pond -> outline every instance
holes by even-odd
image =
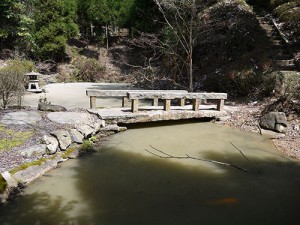
[[[61,224],[66,225],[96,224],[107,225],[154,225],[201,224],[210,225],[225,224],[236,225],[261,224],[266,225],[299,224],[298,212],[300,208],[300,163],[280,154],[275,148],[270,140],[259,135],[248,133],[206,122],[191,121],[189,122],[172,122],[133,126],[128,131],[114,135],[104,143],[99,151],[83,158],[64,162],[59,169],[52,171],[27,188],[22,195],[0,209],[0,217],[1,225],[40,225],[44,224],[53,225]],[[197,159],[186,159],[187,155]],[[179,158],[169,158],[170,155]]]

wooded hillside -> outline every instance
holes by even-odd
[[[178,87],[193,90],[220,91],[227,91],[237,95],[259,94],[271,91],[266,87],[261,85],[269,72],[273,70],[272,47],[265,32],[261,27],[252,8],[262,7],[268,13],[276,18],[286,36],[294,46],[299,46],[300,28],[300,0],[158,0],[5,0],[1,0],[0,5],[0,44],[1,58],[24,58],[36,61],[53,60],[57,62],[71,62],[70,54],[66,52],[68,41],[73,40],[80,40],[78,48],[85,48],[90,42],[99,47],[105,47],[116,65],[123,69],[122,73],[132,73],[138,76],[137,80],[142,85],[154,88],[159,87],[171,88]],[[122,45],[122,51],[116,51],[116,45]],[[120,30],[126,31],[121,35]],[[104,67],[101,67],[101,75]]]

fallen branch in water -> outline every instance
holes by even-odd
[[[168,154],[167,153],[160,150],[150,145],[151,148],[160,154],[158,154],[147,149],[144,150],[151,154],[157,157],[167,159],[190,159],[202,161],[208,162],[220,165],[232,167],[243,171],[245,172],[249,172],[248,170],[230,163],[227,163],[214,160],[198,158],[190,156],[187,153],[186,156],[175,156]],[[161,153],[163,155],[160,155]]]
[[[251,164],[253,163],[246,157],[242,151],[231,142],[230,143],[235,149],[239,151],[244,158]]]

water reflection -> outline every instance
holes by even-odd
[[[61,169],[53,171],[26,190],[23,196],[0,210],[0,218],[1,224],[73,224],[130,225],[141,224],[145,225],[184,224],[241,224],[245,225],[262,224],[266,225],[287,224],[297,224],[300,198],[297,193],[300,187],[299,163],[281,156],[274,148],[269,140],[253,134],[248,134],[207,123],[185,124],[176,124],[160,127],[136,128],[112,137],[103,147],[101,151],[83,159],[70,161],[63,165]],[[250,171],[246,173],[235,168],[195,160],[161,159],[150,154],[143,150],[152,145],[174,155],[183,155],[188,154],[198,157],[233,163]],[[242,151],[246,158],[229,143],[231,142]]]

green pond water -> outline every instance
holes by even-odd
[[[275,148],[270,140],[259,135],[240,131],[210,123],[193,121],[185,123],[158,123],[148,127],[136,126],[123,133],[114,135],[106,141],[98,152],[80,159],[70,160],[62,164],[60,168],[52,171],[25,189],[24,193],[8,204],[0,208],[0,225],[7,225],[138,225],[201,225],[218,225],[222,224],[235,225],[286,225],[300,224],[300,167],[299,163],[280,154]],[[237,167],[227,166],[201,160],[160,158],[154,155],[167,156],[158,151],[177,157],[191,156],[198,159],[211,160],[231,164]],[[249,171],[245,172],[239,168]]]

